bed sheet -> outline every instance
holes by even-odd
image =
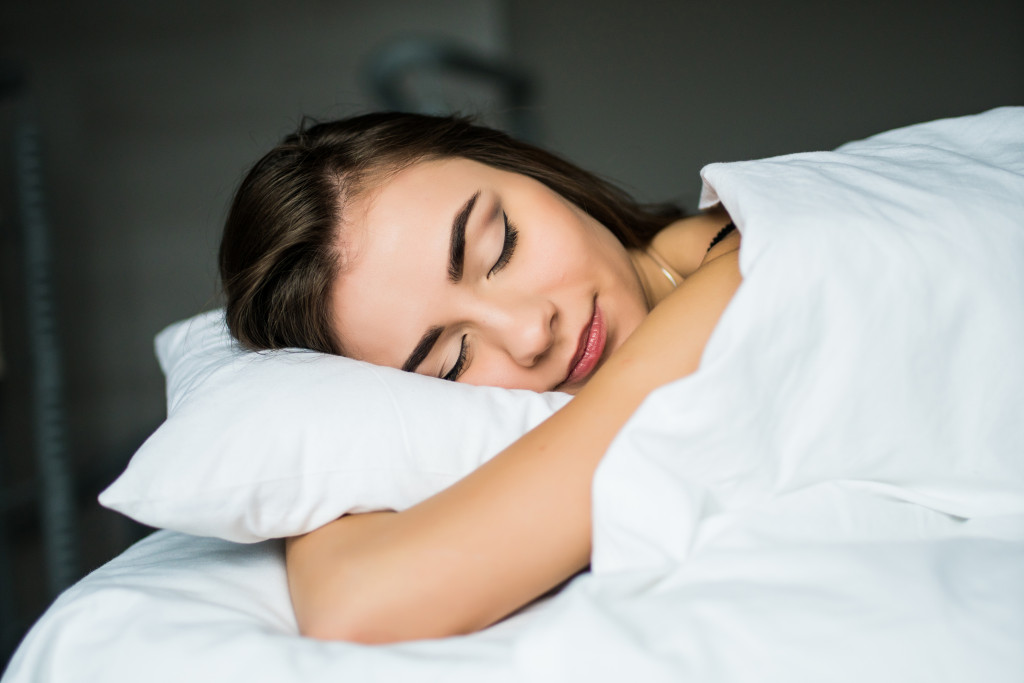
[[[510,636],[531,615],[526,612],[494,628],[469,637],[380,648],[335,642],[323,642],[299,637],[287,591],[281,540],[246,545],[158,530],[66,591],[31,630],[11,661],[2,682],[83,681],[125,682],[244,681],[248,683],[300,681],[494,681],[515,680],[510,669],[498,663],[511,651]]]
[[[4,683],[103,681],[113,683],[204,681],[244,681],[248,683],[372,681],[646,681],[756,682],[815,680],[844,681],[1019,681],[1024,670],[1024,581],[1024,518],[992,524],[986,537],[900,543],[800,544],[703,553],[671,572],[629,572],[605,576],[583,575],[553,599],[477,635],[388,646],[364,646],[300,638],[289,606],[280,541],[245,545],[163,531],[152,535],[66,592],[39,622],[18,651],[3,679]]]

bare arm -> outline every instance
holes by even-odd
[[[568,405],[459,483],[403,512],[347,516],[287,544],[288,581],[301,632],[314,637],[372,643],[438,637],[475,631],[497,621],[588,565],[591,548],[591,483],[594,471],[615,435],[652,389],[695,371],[709,337],[740,282],[735,246],[704,264],[652,312]]]

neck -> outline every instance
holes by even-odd
[[[651,309],[671,293],[682,280],[681,276],[668,265],[662,257],[649,248],[645,250],[631,250],[629,255],[640,280],[649,309]]]

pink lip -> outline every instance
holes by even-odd
[[[606,342],[607,331],[600,308],[595,301],[593,314],[590,322],[582,331],[577,351],[572,360],[567,377],[563,384],[572,384],[580,381],[587,377],[597,366],[602,356]]]

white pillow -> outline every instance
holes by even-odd
[[[306,533],[348,512],[407,508],[456,482],[565,404],[571,397],[560,393],[538,393],[452,383],[340,357],[298,350],[255,353],[241,350],[228,333],[221,309],[171,325],[156,337],[157,356],[167,377],[168,418],[133,456],[125,472],[100,495],[100,503],[147,525],[245,543]]]

